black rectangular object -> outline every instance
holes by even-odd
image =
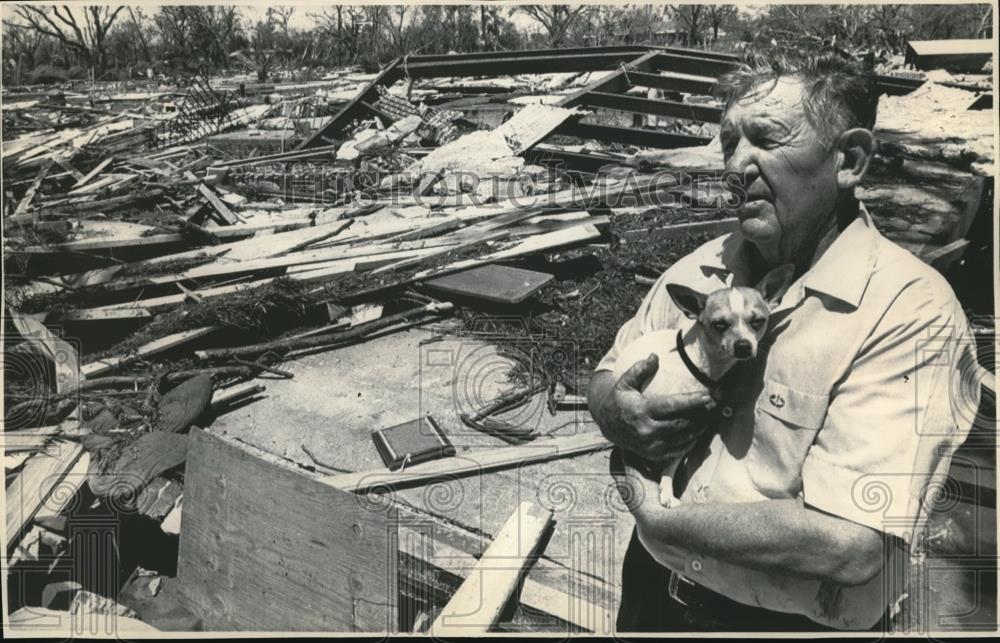
[[[392,470],[397,470],[407,466],[439,458],[455,455],[456,450],[431,416],[428,415],[417,419],[387,428],[374,431],[372,435],[374,443],[387,467]]]

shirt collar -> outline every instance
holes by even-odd
[[[870,215],[863,204],[859,203],[858,216],[837,237],[802,278],[803,287],[835,298],[849,304],[854,308],[858,307],[873,273],[877,256],[877,241],[878,233],[874,226]]]
[[[872,275],[877,257],[877,231],[865,206],[859,202],[858,215],[837,237],[799,281],[802,287],[838,299],[854,307],[858,307]],[[747,243],[738,232],[728,235],[718,247],[718,251],[710,254],[704,258],[700,266],[705,278],[717,277],[726,286],[740,285],[741,277],[746,277],[748,270],[746,247]],[[789,291],[802,291],[793,284]]]

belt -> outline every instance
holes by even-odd
[[[773,611],[765,608],[751,606],[728,598],[695,582],[679,573],[671,570],[668,585],[668,593],[671,599],[686,608],[697,621],[713,622],[722,625],[729,625],[725,629],[753,631],[761,630],[808,631],[832,629],[814,622],[803,615]]]

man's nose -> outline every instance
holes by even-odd
[[[740,339],[735,342],[734,347],[734,356],[739,359],[747,359],[753,356],[753,347],[750,341],[745,339]]]

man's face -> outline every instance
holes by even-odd
[[[777,83],[767,82],[730,107],[723,117],[721,135],[726,170],[745,173],[747,201],[738,214],[744,237],[756,246],[766,261],[772,265],[801,260],[801,252],[812,247],[835,205],[838,194],[835,159],[832,147],[825,144],[804,115],[802,83],[796,79],[782,78]]]

